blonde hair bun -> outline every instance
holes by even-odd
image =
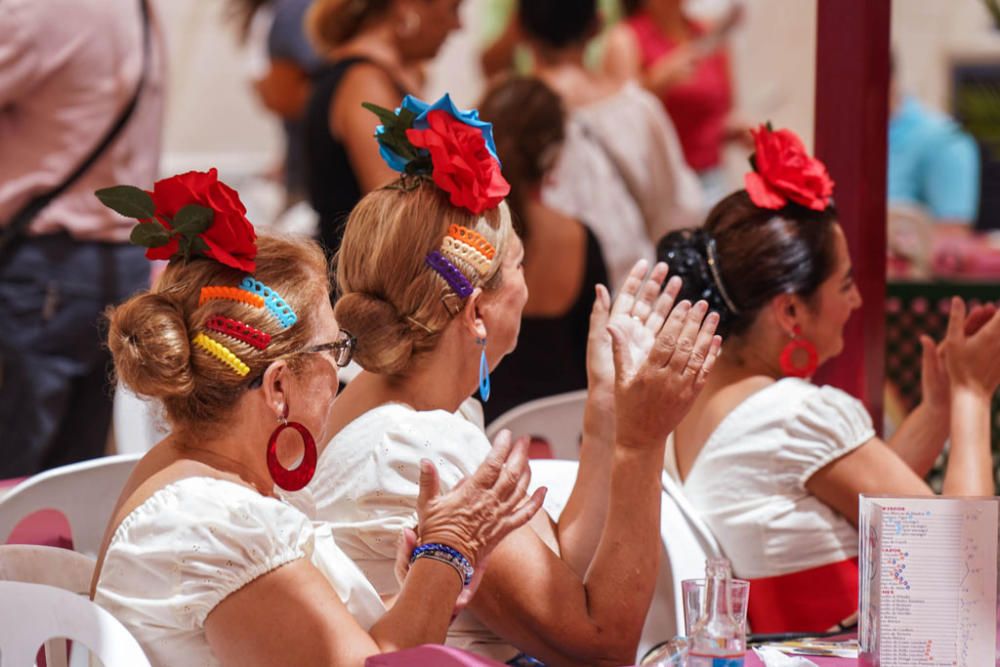
[[[110,350],[114,358],[117,376],[126,386],[139,395],[157,399],[186,396],[193,391],[195,382],[191,362],[190,337],[181,306],[170,299],[155,293],[144,293],[133,298],[109,313],[110,326],[108,340]]]
[[[339,325],[356,337],[358,342],[353,357],[364,369],[374,373],[392,375],[400,373],[407,368],[414,350],[414,339],[417,334],[412,329],[393,304],[376,296],[362,292],[351,292],[341,297],[336,304],[335,315]]]

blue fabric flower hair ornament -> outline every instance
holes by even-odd
[[[365,107],[377,115],[382,122],[374,131],[381,157],[392,169],[405,175],[429,175],[440,188],[450,194],[451,204],[467,209],[476,214],[497,206],[510,191],[510,184],[503,178],[490,123],[480,119],[477,110],[460,110],[447,93],[432,105],[408,95],[394,112],[365,102]]]

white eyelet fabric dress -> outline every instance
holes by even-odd
[[[319,459],[317,472],[308,488],[315,500],[317,519],[329,522],[338,545],[362,570],[379,594],[389,596],[398,593],[399,587],[393,572],[397,539],[402,529],[416,524],[416,505],[419,489],[419,461],[425,457],[437,466],[443,492],[451,489],[461,479],[474,473],[490,451],[490,444],[483,431],[469,416],[442,410],[420,411],[399,403],[387,403],[365,413],[343,428],[326,447]],[[463,611],[449,629],[447,644],[504,662],[520,652],[486,628],[469,611]]]
[[[281,500],[264,496],[235,482],[205,477],[179,479],[157,491],[122,520],[109,543],[96,589],[95,600],[125,625],[142,646],[153,666],[218,666],[205,635],[205,618],[223,599],[260,576],[300,558],[308,558],[329,581],[336,593],[361,626],[367,630],[386,610],[379,596],[350,559],[337,547],[327,526],[315,524],[300,510]]]
[[[735,576],[750,579],[778,576],[856,557],[858,542],[856,529],[841,515],[812,494],[804,487],[811,476],[824,466],[863,445],[876,435],[869,415],[861,402],[837,388],[816,385],[797,378],[784,378],[749,396],[726,416],[704,444],[682,486],[683,493],[710,528],[732,563]],[[666,469],[677,479],[676,459],[671,438],[666,452]]]

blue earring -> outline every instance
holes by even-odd
[[[486,355],[486,338],[477,339],[477,343],[482,346],[479,370],[479,391],[482,401],[487,402],[490,398],[491,388],[489,372],[489,368]]]

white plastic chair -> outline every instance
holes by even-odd
[[[707,557],[721,554],[721,550],[710,530],[683,495],[675,480],[665,471],[661,474],[663,490],[661,508],[661,538],[664,548],[653,601],[646,619],[639,646],[639,658],[649,649],[661,641],[684,634],[684,605],[681,582],[686,579],[704,578],[705,572],[705,562]]]
[[[49,639],[64,638],[83,644],[107,667],[151,667],[149,662],[138,643],[112,615],[85,597],[57,588],[40,584],[0,581],[0,657],[1,667],[20,667],[33,664],[39,648]]]
[[[12,581],[52,586],[80,595],[88,594],[95,565],[94,558],[64,548],[30,545],[1,545],[0,550],[0,581]],[[45,641],[45,654],[47,667],[66,667],[68,660],[67,642],[60,637]],[[74,644],[72,665],[84,667],[88,664],[88,652],[78,644]],[[0,665],[4,664],[0,655]]]
[[[719,555],[721,551],[714,536],[685,498],[673,479],[665,471],[662,475],[661,534],[663,549],[654,595],[641,636],[637,659],[657,643],[683,633],[684,606],[681,585],[682,580],[704,577],[705,559],[710,555]],[[557,521],[569,497],[576,479],[578,463],[574,461],[537,459],[530,461],[532,476],[530,487],[531,492],[540,486],[548,486],[544,509]]]
[[[60,511],[67,519],[70,525],[75,551],[92,556],[96,556],[113,509],[126,480],[142,454],[136,453],[104,457],[52,469],[38,474],[22,482],[0,500],[0,538],[5,543],[12,531],[22,519],[39,510],[52,509]]]
[[[558,459],[579,460],[579,446],[582,430],[584,407],[587,394],[586,389],[534,400],[515,407],[495,419],[487,428],[487,435],[491,441],[501,429],[509,429],[514,437],[526,435],[544,438],[550,445],[554,458]]]

